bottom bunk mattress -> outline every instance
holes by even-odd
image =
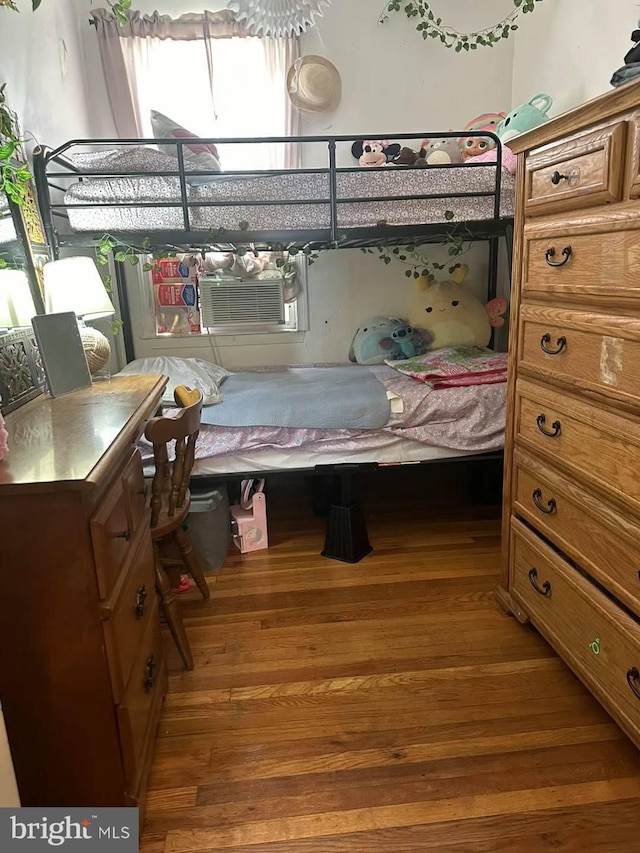
[[[494,218],[495,166],[467,165],[426,169],[392,168],[339,172],[337,176],[337,221],[340,228],[374,227],[382,220],[394,226],[443,223],[447,210],[453,213],[453,221],[482,221]],[[201,183],[187,186],[191,231],[239,230],[239,223],[248,223],[248,230],[254,232],[328,229],[331,224],[328,174],[308,174],[293,171],[255,177],[219,174]],[[76,232],[184,230],[184,219],[180,204],[180,185],[177,177],[159,176],[126,177],[115,175],[111,177],[85,179],[71,186],[64,195],[71,227]],[[509,218],[514,214],[514,177],[502,168],[501,180],[500,217]],[[421,195],[435,198],[409,199]]]
[[[316,465],[375,462],[382,464],[408,463],[478,454],[503,449],[504,439],[506,382],[439,389],[404,375],[385,365],[380,366],[333,368],[359,372],[368,378],[375,377],[377,388],[367,388],[354,403],[353,411],[346,413],[349,427],[305,426],[285,426],[277,422],[262,408],[255,408],[256,401],[249,378],[256,377],[256,383],[263,383],[267,372],[235,374],[243,377],[245,411],[241,417],[225,414],[225,401],[203,408],[203,422],[196,447],[195,475],[221,475],[250,472],[313,469]],[[296,413],[294,423],[337,423],[332,412],[324,411],[326,399],[314,393],[312,384],[308,384],[311,415]],[[244,397],[242,390],[232,390],[233,373],[221,387],[228,400]],[[304,369],[311,383],[325,368],[310,367]],[[143,456],[150,459],[151,447],[143,441]],[[371,393],[371,413],[366,413],[366,396]],[[234,411],[242,410],[241,400],[234,399]],[[347,410],[346,395],[337,407]],[[283,400],[283,411],[291,407]],[[209,420],[219,420],[218,424],[205,423]],[[381,415],[385,403],[386,413]]]

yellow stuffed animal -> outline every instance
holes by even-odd
[[[413,310],[409,317],[410,322],[413,326],[427,330],[430,350],[455,346],[487,346],[491,338],[491,328],[503,326],[505,321],[502,315],[506,312],[508,303],[504,297],[497,297],[485,305],[469,290],[461,286],[468,273],[469,269],[467,265],[461,265],[454,272],[449,281],[429,283],[424,277],[419,280],[420,288],[425,294],[424,299]]]

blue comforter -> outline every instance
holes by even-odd
[[[345,366],[324,368],[289,368],[275,371],[234,373],[227,378],[222,386],[223,401],[202,409],[202,423],[223,426],[272,426],[329,429],[379,429],[386,425],[390,415],[390,407],[385,388],[365,366]]]

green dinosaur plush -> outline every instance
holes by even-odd
[[[545,94],[538,94],[528,102],[513,109],[499,124],[496,132],[503,144],[520,135],[546,122],[550,118],[547,114],[553,103],[552,97]]]

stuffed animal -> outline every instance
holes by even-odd
[[[421,354],[426,351],[426,346],[422,336],[419,332],[403,321],[396,318],[380,316],[374,316],[365,320],[355,333],[349,352],[350,361],[360,364],[381,364],[387,359],[394,360]]]
[[[394,161],[401,151],[401,146],[395,143],[391,144],[386,140],[356,140],[353,144],[351,149],[353,157],[358,160],[360,166],[367,167],[378,167]]]
[[[461,265],[452,275],[450,280],[431,284],[425,279],[420,280],[421,290],[425,291],[425,298],[410,316],[410,321],[414,326],[426,328],[431,340],[428,346],[430,350],[453,346],[487,346],[491,338],[491,328],[504,326],[503,316],[507,309],[507,300],[503,297],[497,297],[485,305],[469,290],[461,286],[468,273],[468,265]]]
[[[460,140],[460,146],[462,155],[465,160],[483,154],[496,147],[496,140],[489,137],[471,136],[463,136]],[[495,134],[499,123],[506,117],[506,113],[490,113],[484,114],[473,119],[465,126],[464,131],[488,131]]]
[[[215,274],[216,272],[223,271],[232,277],[249,278],[256,276],[264,270],[266,265],[266,258],[262,256],[257,257],[252,253],[248,252],[243,256],[238,256],[233,253],[206,253],[203,266],[205,274]]]
[[[463,163],[463,158],[460,151],[459,142],[455,137],[447,137],[446,138],[428,139],[423,140],[422,147],[425,151],[425,156],[426,164],[431,166],[435,165],[458,164]]]
[[[426,351],[426,344],[423,335],[416,329],[412,328],[409,324],[399,320],[396,323],[391,335],[394,353],[391,357],[395,359],[405,358],[409,358],[415,355],[423,355]]]
[[[392,165],[403,166],[412,166],[420,168],[423,168],[427,166],[426,157],[426,151],[423,147],[418,151],[404,145],[392,162]]]
[[[548,112],[553,103],[552,98],[545,94],[538,94],[528,102],[517,107],[508,114],[500,123],[497,130],[497,134],[500,138],[503,144],[525,132],[530,130],[542,124],[548,120]]]

